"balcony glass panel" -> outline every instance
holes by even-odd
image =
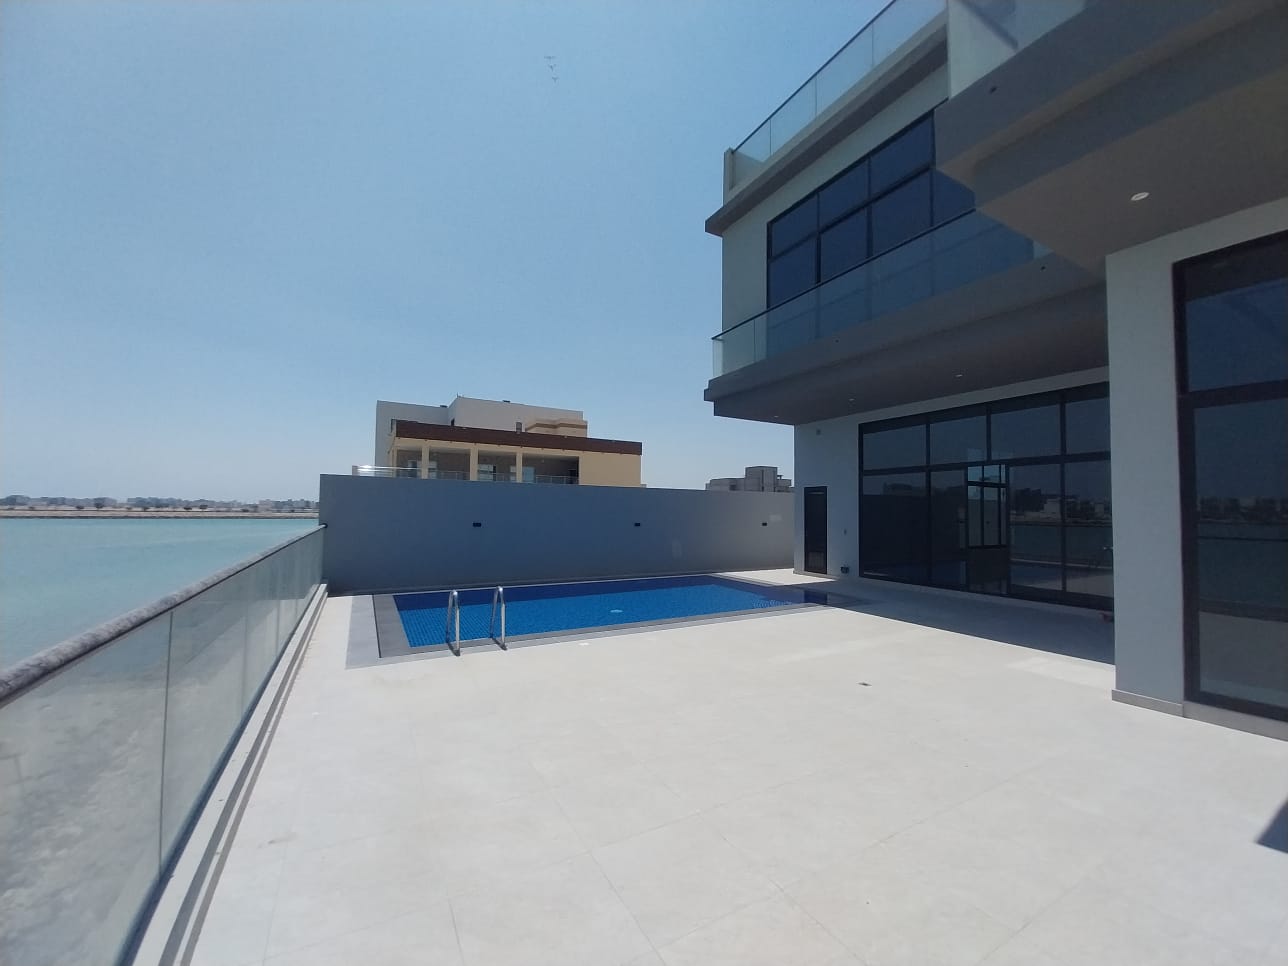
[[[872,248],[877,253],[891,249],[930,228],[932,223],[931,211],[930,178],[927,172],[874,202],[871,206]]]
[[[933,189],[933,216],[935,224],[941,224],[975,209],[975,198],[971,190],[953,179],[936,170],[932,173]]]
[[[0,702],[0,964],[104,964],[120,962],[141,916],[146,913],[186,824],[203,803],[207,790],[321,577],[322,532],[319,528],[55,670]]]
[[[817,281],[817,256],[815,243],[811,239],[773,260],[769,266],[769,289],[768,296],[771,306],[792,298],[813,287]]]
[[[716,335],[715,375],[723,375],[790,348],[849,327],[1029,261],[1034,257],[1034,243],[977,212],[971,212],[834,278],[770,310]],[[777,330],[774,339],[767,338],[767,327]]]
[[[755,176],[763,167],[766,161],[803,130],[945,9],[946,0],[894,0],[857,34],[733,151],[730,190]]]

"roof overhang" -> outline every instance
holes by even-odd
[[[1265,0],[1228,0],[1224,3],[1175,0],[1144,4],[1096,3],[1019,53],[936,110],[938,166],[976,191],[977,208],[1089,269],[1099,267],[1105,255],[1179,229],[1284,196],[1288,164],[1288,3]]]

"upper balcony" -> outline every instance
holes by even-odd
[[[726,196],[758,174],[770,160],[920,31],[944,12],[946,0],[893,0],[848,42],[729,154],[726,172]]]
[[[810,289],[800,295],[744,321],[713,337],[714,377],[719,377],[933,297],[1033,260],[1035,253],[1034,243],[973,210],[924,233],[902,245]]]

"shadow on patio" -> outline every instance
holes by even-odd
[[[849,610],[966,635],[1112,665],[1114,661],[1113,624],[1097,611],[1045,605],[1032,606],[1027,601],[978,595],[956,594],[883,582],[826,578],[784,583],[807,591],[828,593],[852,599]]]

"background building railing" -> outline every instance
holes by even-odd
[[[397,467],[366,465],[352,465],[352,475],[359,476],[390,478],[396,477],[415,478],[419,476],[419,468],[409,467]]]
[[[732,182],[727,186],[729,190],[747,180],[763,167],[767,160],[922,28],[945,10],[946,0],[893,0],[816,72],[733,151]]]
[[[25,964],[67,963],[110,964],[122,960],[240,731],[321,581],[323,529],[319,528],[156,602],[0,671],[0,963]]]
[[[798,296],[726,330],[713,338],[714,375],[720,376],[817,339],[1033,259],[1036,255],[1033,242],[974,210],[921,235]]]
[[[499,470],[490,472],[480,471],[478,482],[531,482],[553,484],[577,484],[578,477],[568,475],[537,475],[530,477],[520,478],[514,471]],[[351,476],[387,478],[419,478],[419,470],[415,468],[386,467],[367,465],[352,465]],[[430,468],[426,472],[426,479],[453,480],[468,480],[468,473],[461,471],[439,470]]]

